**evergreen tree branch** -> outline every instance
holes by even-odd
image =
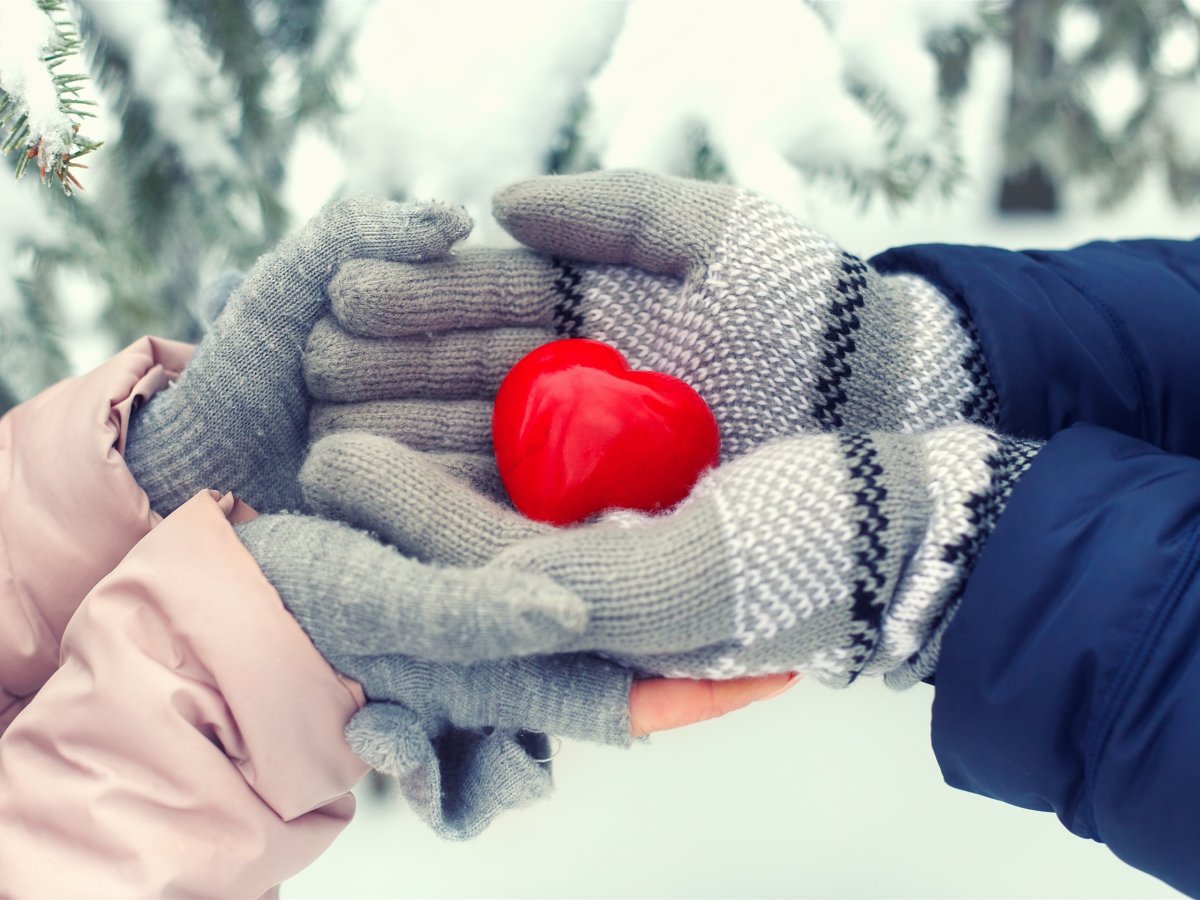
[[[82,85],[87,80],[87,75],[60,71],[64,63],[82,47],[78,31],[66,12],[64,0],[34,0],[38,8],[48,17],[53,29],[52,37],[41,50],[40,59],[55,91],[60,122],[49,130],[33,120],[29,100],[21,90],[23,86],[14,77],[8,85],[0,79],[0,153],[7,154],[17,151],[16,176],[21,177],[32,163],[44,183],[58,182],[67,196],[83,186],[74,173],[84,167],[78,160],[101,146],[81,133],[83,120],[93,116],[92,102],[80,96]]]

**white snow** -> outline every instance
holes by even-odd
[[[737,182],[770,195],[800,213],[812,177],[846,170],[865,177],[887,165],[889,135],[845,89],[847,77],[861,79],[884,93],[902,118],[896,138],[900,151],[937,144],[942,129],[933,58],[923,47],[929,32],[975,21],[976,2],[822,4],[819,13],[806,3],[753,0],[680,4],[638,0],[628,4],[607,2],[378,3],[367,11],[353,52],[358,72],[345,91],[348,110],[333,142],[317,132],[299,136],[296,161],[314,163],[294,168],[287,195],[307,214],[334,192],[361,192],[452,198],[465,204],[477,219],[476,239],[501,238],[487,212],[496,187],[540,172],[572,103],[585,95],[589,106],[581,130],[585,145],[604,166],[638,166],[664,172],[682,172],[696,138],[702,131]],[[364,7],[342,2],[331,7],[338,14]]]
[[[1164,36],[1159,44],[1154,62],[1157,70],[1162,74],[1169,77],[1184,75],[1194,70],[1200,56],[1200,37],[1196,25],[1179,21]]]
[[[840,12],[833,21],[847,72],[882,90],[904,118],[907,126],[901,133],[902,142],[911,148],[923,147],[936,139],[941,123],[937,93],[937,70],[935,58],[924,48],[930,22],[943,26],[941,17],[914,15],[913,7],[907,3],[839,3],[832,7]],[[975,4],[959,3],[964,9],[971,10]]]
[[[36,364],[36,349],[28,337],[28,326],[22,310],[22,298],[19,282],[31,275],[34,247],[52,247],[60,242],[59,232],[48,213],[43,197],[46,188],[34,177],[16,181],[7,172],[0,171],[0,376],[8,388],[21,398],[31,396],[44,386],[37,380],[40,370]]]
[[[705,3],[691,4],[685,16],[673,4],[634,0],[607,63],[590,86],[591,114],[586,123],[586,138],[605,167],[635,166],[668,173],[687,172],[688,131],[700,127],[723,159],[734,181],[756,190],[777,189],[795,204],[803,183],[796,167],[813,172],[847,165],[859,173],[880,169],[886,156],[881,137],[866,111],[845,92],[840,52],[823,20],[806,4],[750,1],[736,5]]]
[[[1200,168],[1200,83],[1194,81],[1172,85],[1164,91],[1159,110],[1160,118],[1172,140],[1172,145],[1180,160],[1193,167]]]
[[[32,245],[49,246],[56,243],[56,231],[38,192],[41,188],[34,179],[15,180],[6,173],[0,171],[0,268],[0,318],[16,310],[18,299],[16,280],[26,273],[19,261],[24,250]]]
[[[55,38],[56,32],[52,21],[37,5],[35,0],[3,0],[0,4],[0,87],[23,106],[29,118],[30,143],[44,138],[45,153],[57,155],[66,150],[72,124],[69,118],[61,111],[52,77],[41,58]]]
[[[1124,58],[1118,58],[1088,75],[1086,79],[1086,89],[1092,98],[1089,105],[1100,127],[1110,138],[1118,136],[1126,126],[1130,118],[1145,100],[1145,91],[1142,80],[1132,61]]]
[[[1088,50],[1092,47],[1101,30],[1101,22],[1098,16],[1093,10],[1078,4],[1067,4],[1060,13],[1057,41],[1057,48],[1066,63],[1075,62]]]
[[[604,54],[622,14],[622,4],[533,2],[498,3],[381,3],[371,8],[362,25],[355,53],[358,66],[356,85],[348,93],[342,140],[348,168],[346,191],[388,194],[403,191],[412,196],[453,198],[466,204],[486,234],[496,234],[490,223],[490,195],[498,184],[540,173],[572,101],[582,90],[585,79]]]

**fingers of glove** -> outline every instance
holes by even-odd
[[[492,403],[480,400],[438,401],[393,400],[340,404],[314,404],[309,421],[309,440],[317,440],[338,432],[361,431],[402,442],[417,450],[464,453],[483,453],[492,451]]]
[[[413,262],[431,259],[444,255],[470,232],[472,221],[461,207],[437,203],[402,204],[371,197],[358,197],[333,203],[301,230],[279,243],[275,251],[260,258],[230,302],[231,307],[243,307],[250,298],[270,298],[275,305],[297,307],[321,307],[325,301],[324,287],[345,260],[361,257]]]
[[[588,262],[630,265],[651,272],[681,277],[705,266],[724,231],[737,191],[730,186],[663,176],[633,169],[572,175],[538,177],[509,186],[495,195],[493,207],[496,219],[514,237],[528,247],[549,254]]]
[[[445,827],[439,830],[443,837],[460,840],[470,839],[480,833],[500,814],[507,810],[524,806],[551,793],[553,789],[552,772],[543,755],[534,756],[529,752],[534,742],[507,732],[481,733],[460,729],[448,729],[436,737],[434,744],[441,782],[440,803],[441,818]],[[411,803],[414,797],[403,782],[400,786]]]
[[[483,564],[500,550],[519,541],[554,531],[551,527],[527,519],[475,493],[424,454],[391,440],[373,435],[347,432],[328,436],[314,444],[300,472],[301,487],[308,503],[320,513],[374,531],[412,556],[446,565],[474,566]]]
[[[473,224],[465,209],[456,205],[435,202],[419,203],[399,203],[368,196],[359,196],[335,202],[324,209],[287,247],[299,266],[327,283],[338,267],[347,260],[358,258],[413,262],[433,259],[445,255],[457,243],[468,235]]]
[[[479,834],[501,811],[522,806],[552,791],[551,769],[528,752],[528,742],[523,736],[506,733],[483,734],[450,728],[434,734],[427,733],[408,710],[391,703],[370,703],[352,718],[345,732],[352,751],[374,768],[395,776],[406,799],[421,818],[442,838],[464,840]]]
[[[543,576],[512,571],[484,577],[478,572],[424,565],[348,525],[316,517],[285,514],[260,517],[236,527],[239,536],[287,607],[326,658],[349,653],[375,654],[400,653],[434,661],[465,662],[554,651],[566,646],[586,628],[587,611],[579,599]]]
[[[417,266],[373,260],[351,260],[341,267],[328,287],[333,316],[351,333],[374,337],[401,337],[448,330],[514,327],[552,328],[555,304],[562,301],[564,273],[551,259],[520,249],[503,250],[467,248],[448,258]]]
[[[407,338],[374,338],[358,336],[345,331],[329,316],[317,322],[308,340],[303,362],[306,382],[311,395],[318,400],[341,402],[399,399],[491,399],[511,367],[531,350],[555,338],[553,332],[544,329],[504,328],[482,331],[454,331]]]
[[[429,730],[446,721],[458,727],[540,731],[572,738],[622,746],[630,743],[630,670],[587,654],[565,654],[484,662],[463,666],[432,664],[397,655],[346,657],[330,659],[338,670],[360,682],[370,700],[391,700],[415,711]]]
[[[719,506],[705,490],[675,511],[658,517],[620,511],[578,528],[557,529],[529,520],[469,490],[423,454],[403,445],[367,434],[344,433],[327,436],[312,447],[299,478],[308,505],[322,514],[372,530],[413,557],[449,566],[483,567],[465,570],[445,570],[447,578],[461,579],[464,591],[479,590],[478,583],[515,572],[545,573],[564,588],[570,588],[588,607],[587,635],[579,642],[560,645],[560,649],[594,649],[625,655],[682,654],[731,642],[735,630],[733,604],[744,564],[731,551]]]
[[[369,702],[350,719],[344,731],[351,751],[375,770],[396,777],[402,777],[426,763],[431,754],[428,737],[416,713],[398,704]]]
[[[426,455],[453,477],[463,482],[472,490],[507,508],[509,503],[506,489],[500,477],[493,453],[471,453],[431,452]]]

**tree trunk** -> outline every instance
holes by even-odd
[[[1058,193],[1053,174],[1039,155],[1037,143],[1033,138],[1039,119],[1047,113],[1043,107],[1044,86],[1049,82],[1055,67],[1056,55],[1053,37],[1062,0],[1011,0],[1010,9],[1012,79],[1005,135],[1005,174],[998,197],[998,208],[1005,213],[1056,212],[1059,206]]]

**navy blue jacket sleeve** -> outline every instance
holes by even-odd
[[[934,749],[949,784],[1031,809],[1053,810],[1075,834],[1106,842],[1120,858],[1191,895],[1200,895],[1200,521],[1200,460],[1168,454],[1137,440],[1102,428],[1078,425],[1052,438],[1020,481],[969,579],[961,608],[945,634],[938,667],[932,729]]]
[[[875,257],[871,263],[885,273],[906,272],[926,277],[967,311],[979,335],[981,347],[1000,400],[999,431],[1024,437],[1045,438],[1078,421],[1099,424],[1174,452],[1200,456],[1200,241],[1143,240],[1119,242],[1096,242],[1068,251],[1010,251],[987,247],[924,245],[895,248]]]

